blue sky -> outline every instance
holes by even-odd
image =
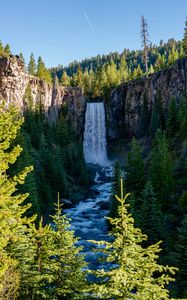
[[[66,65],[74,60],[79,60],[99,54],[106,54],[113,51],[117,51],[122,52],[123,48],[135,49],[139,49],[141,45],[140,38],[140,23],[141,15],[144,15],[147,20],[149,27],[150,39],[154,44],[158,44],[161,39],[166,40],[173,37],[178,40],[182,38],[185,19],[187,14],[187,0],[81,0],[12,0],[6,1],[0,0],[0,7],[1,16],[0,37],[3,43],[10,43],[13,53],[23,52],[27,62],[32,50],[37,58],[40,54],[48,67],[60,64]]]

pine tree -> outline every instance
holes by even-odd
[[[186,18],[185,27],[184,31],[183,44],[183,50],[185,55],[187,55],[187,16]]]
[[[156,193],[158,197],[159,202],[163,210],[165,208],[169,208],[171,205],[170,200],[171,202],[171,196],[174,189],[173,166],[173,161],[171,156],[169,152],[169,148],[167,139],[165,133],[162,133],[160,129],[158,131],[155,138],[153,148],[151,155],[150,176],[150,178]]]
[[[12,177],[8,174],[9,167],[15,163],[21,152],[22,148],[18,145],[12,147],[12,143],[15,139],[23,120],[19,115],[16,109],[11,105],[8,110],[5,106],[5,102],[0,105],[0,294],[3,299],[14,299],[19,285],[19,274],[16,269],[17,265],[16,261],[7,254],[9,254],[8,249],[9,245],[16,242],[18,238],[18,228],[23,226],[23,224],[29,224],[33,221],[23,217],[30,205],[25,205],[23,204],[28,195],[29,194],[16,194],[18,184],[23,184],[26,176],[32,169],[32,167],[27,167],[17,174]]]
[[[153,65],[151,63],[149,70],[150,71],[147,73],[152,74],[155,72]]]
[[[126,59],[124,55],[121,58],[119,68],[119,82],[122,83],[126,82],[128,79],[128,69]]]
[[[187,296],[187,216],[186,214],[183,220],[182,225],[178,230],[179,237],[176,249],[175,256],[175,257],[179,271],[177,274],[178,292],[178,296],[184,298],[186,298]]]
[[[7,43],[4,48],[4,53],[6,56],[10,56],[11,52],[9,43],[8,45]]]
[[[62,75],[61,80],[62,86],[70,86],[70,77],[68,76],[66,71],[64,71]]]
[[[128,212],[129,205],[125,203],[129,194],[123,195],[123,186],[121,182],[121,197],[116,196],[116,198],[120,204],[118,210],[118,218],[108,218],[113,228],[114,241],[110,242],[103,241],[95,242],[99,246],[99,252],[103,251],[105,254],[105,260],[108,264],[109,267],[96,270],[93,274],[98,277],[99,281],[91,286],[91,295],[92,295],[101,299],[134,299],[139,300],[162,299],[169,300],[169,292],[166,287],[168,283],[175,280],[171,277],[175,272],[176,268],[160,265],[157,261],[159,257],[158,253],[161,251],[160,247],[160,243],[154,244],[146,248],[142,248],[142,242],[147,241],[147,236],[143,234],[140,229],[134,227],[134,221],[132,216]]]
[[[84,85],[83,78],[83,73],[81,68],[79,64],[77,71],[76,78],[76,82],[77,86],[78,86],[83,90]]]
[[[146,77],[148,77],[148,49],[149,39],[148,26],[146,21],[144,17],[145,16],[142,16],[141,21],[141,34],[142,44],[144,51],[143,49],[144,53],[144,61],[146,73]]]
[[[126,170],[127,173],[125,182],[126,184],[126,188],[128,192],[133,192],[135,196],[139,196],[144,187],[145,181],[144,167],[144,163],[142,157],[141,149],[138,143],[134,137],[131,143],[131,150],[128,155],[128,159],[127,163]]]
[[[31,52],[30,59],[28,66],[28,73],[31,75],[35,76],[36,72],[36,64],[34,56],[33,52],[32,54]]]
[[[139,221],[138,223],[141,229],[148,237],[148,241],[149,245],[165,238],[166,234],[164,231],[165,226],[163,216],[161,212],[160,206],[157,199],[151,182],[149,181],[148,181],[145,186],[144,190],[142,192],[140,199],[141,203],[140,204],[139,215],[138,217]]]
[[[45,81],[50,84],[51,84],[52,80],[50,72],[46,69],[45,64],[41,57],[42,56],[39,56],[38,61],[37,69],[37,73],[36,73],[39,78]]]
[[[86,265],[83,255],[79,252],[83,249],[74,245],[78,239],[74,237],[74,233],[69,228],[70,226],[69,221],[65,215],[62,212],[59,196],[58,193],[58,202],[56,208],[56,213],[52,218],[54,227],[54,231],[50,231],[49,238],[49,253],[50,257],[49,266],[47,266],[46,270],[48,269],[52,277],[50,284],[50,288],[51,290],[49,299],[60,299],[64,297],[66,299],[83,299],[83,291],[86,287],[86,280],[84,274],[83,269]]]

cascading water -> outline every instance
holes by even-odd
[[[107,152],[106,148],[107,144],[106,141],[106,132],[105,115],[105,111],[103,102],[99,102],[101,103],[87,103],[86,113],[85,120],[84,143],[83,144],[85,161],[88,163],[98,164],[103,165],[107,164]]]

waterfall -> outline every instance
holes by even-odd
[[[106,147],[107,143],[106,142],[106,134],[105,113],[104,105],[101,101],[100,103],[87,103],[85,121],[84,140],[83,144],[85,161],[88,163],[91,163],[103,165],[107,164],[107,152]]]

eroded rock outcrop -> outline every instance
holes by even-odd
[[[178,102],[182,94],[187,93],[187,58],[177,60],[172,66],[171,66],[149,76],[147,80],[144,78],[126,83],[119,86],[115,89],[111,91],[109,98],[105,100],[107,116],[107,126],[108,138],[110,141],[123,136],[128,136],[137,135],[139,131],[140,120],[142,104],[146,93],[150,114],[157,96],[160,92],[162,99],[164,111],[167,111],[169,101],[174,97]]]
[[[62,87],[55,84],[53,86],[48,84],[42,80],[36,77],[30,75],[25,72],[24,66],[22,60],[17,56],[12,56],[8,58],[0,58],[0,99],[4,99],[8,103],[13,103],[18,106],[22,110],[26,109],[27,104],[25,95],[28,85],[32,96],[33,106],[41,104],[46,113],[46,115],[49,119],[49,121],[57,121],[59,111],[62,106],[67,106],[68,112],[67,116],[71,121],[78,136],[83,130],[84,122],[85,102],[85,98],[80,88]]]

